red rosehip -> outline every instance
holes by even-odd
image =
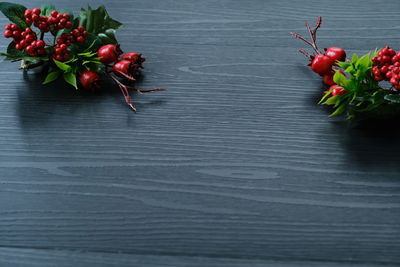
[[[128,60],[121,60],[117,62],[113,65],[113,69],[115,72],[115,74],[121,77],[125,77],[123,75],[118,72],[121,72],[129,76],[131,75],[130,72],[130,70],[132,62]]]
[[[329,90],[333,89],[332,92],[332,96],[342,95],[348,92],[347,90],[342,87],[335,84],[333,85],[329,88]]]
[[[330,57],[325,55],[319,54],[315,56],[311,63],[311,69],[322,76],[329,73],[332,69],[332,65],[334,64],[334,60]]]
[[[340,61],[345,61],[346,57],[346,53],[344,49],[337,47],[329,47],[324,49],[325,51],[325,55],[330,57],[335,61],[333,62]]]
[[[141,53],[133,52],[129,52],[124,54],[121,56],[121,59],[126,60],[128,60],[137,64],[139,64],[145,61],[145,59],[140,56],[142,55]]]
[[[79,81],[83,88],[88,89],[95,89],[97,86],[98,81],[100,80],[100,75],[95,72],[91,70],[86,70],[82,72],[79,77]]]
[[[110,44],[102,46],[98,50],[98,57],[99,57],[101,62],[108,64],[109,63],[115,62],[122,51],[119,49],[119,45]]]

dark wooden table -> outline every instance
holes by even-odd
[[[327,110],[314,104],[320,95],[321,80],[305,67],[305,60],[297,51],[304,44],[288,35],[293,30],[305,33],[304,21],[313,22],[319,14],[325,18],[319,34],[320,47],[339,45],[351,53],[362,53],[387,44],[399,50],[400,1],[316,1],[263,0],[245,1],[171,1],[109,1],[103,1],[112,16],[122,21],[126,26],[117,33],[123,49],[141,51],[147,58],[141,88],[166,87],[169,91],[135,97],[139,111],[136,115],[126,107],[119,91],[114,89],[93,95],[82,95],[61,84],[41,86],[41,76],[25,75],[17,70],[18,64],[2,63],[0,69],[0,266],[286,266],[400,266],[400,131],[397,127],[367,126],[351,126],[339,119],[327,119]],[[77,10],[84,2],[58,0],[57,7]],[[19,2],[31,8],[41,4],[38,0]],[[1,49],[5,49],[8,41],[1,37]],[[93,7],[102,2],[90,1]],[[1,24],[7,23],[2,15]]]

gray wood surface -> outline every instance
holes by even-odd
[[[169,91],[135,97],[139,112],[135,115],[125,105],[119,91],[111,88],[95,95],[80,94],[61,84],[41,86],[42,76],[20,73],[17,64],[1,63],[0,71],[0,266],[309,266],[400,266],[400,130],[395,126],[369,125],[351,126],[339,119],[327,119],[328,111],[314,104],[320,96],[321,80],[305,67],[305,58],[296,52],[304,44],[288,35],[291,30],[305,33],[304,20],[312,22],[319,14],[325,18],[319,34],[320,47],[342,46],[350,53],[363,53],[386,44],[399,49],[400,1],[290,1],[166,0],[134,1],[116,1],[88,2],[94,6],[104,3],[112,16],[126,24],[118,34],[123,50],[139,50],[147,57],[143,79],[138,85],[143,88],[164,87]],[[57,7],[77,10],[84,2],[56,0]],[[18,1],[32,8],[41,1]],[[1,37],[0,48],[5,49],[8,41]],[[8,22],[1,16],[1,25]]]

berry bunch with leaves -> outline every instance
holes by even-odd
[[[350,60],[346,61],[346,53],[344,49],[337,47],[324,48],[324,53],[319,50],[316,43],[316,33],[322,22],[322,18],[318,17],[315,27],[312,30],[306,21],[306,27],[311,39],[311,41],[294,32],[290,33],[295,37],[302,40],[312,47],[314,52],[311,54],[302,49],[298,51],[308,57],[311,69],[323,78],[324,87],[329,89],[323,91],[323,96],[318,104],[333,106],[333,111],[330,116],[333,116],[345,114],[347,120],[360,120],[393,117],[400,114],[400,53],[386,46],[381,49],[376,49],[360,57],[356,54],[353,54]]]
[[[110,17],[103,5],[93,10],[90,6],[86,9],[82,8],[76,18],[70,10],[57,10],[53,4],[44,4],[39,8],[28,9],[22,5],[6,2],[0,2],[0,10],[12,23],[5,25],[4,37],[12,39],[5,53],[0,54],[10,61],[21,61],[21,69],[26,70],[44,65],[48,66],[48,73],[43,83],[50,83],[61,77],[69,84],[78,89],[94,90],[99,87],[102,76],[106,76],[113,80],[120,89],[128,106],[136,112],[136,108],[131,99],[130,91],[141,93],[160,91],[165,89],[159,88],[147,90],[138,89],[130,85],[140,76],[141,65],[145,60],[140,53],[136,52],[123,53],[115,36],[115,31],[123,25]]]

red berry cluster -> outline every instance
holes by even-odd
[[[372,58],[373,64],[372,72],[375,80],[380,81],[384,80],[388,81],[392,84],[395,89],[400,90],[400,52],[397,52],[389,47],[386,46],[379,51],[377,56]]]
[[[31,28],[26,28],[23,32],[16,24],[8,24],[5,28],[6,30],[4,35],[7,39],[12,37],[15,44],[15,48],[18,50],[26,49],[30,56],[35,56],[42,55],[46,54],[45,46],[45,42],[42,40],[37,41],[37,36],[35,32],[33,32]]]
[[[58,37],[56,41],[56,45],[54,48],[54,52],[53,56],[55,60],[62,61],[67,61],[70,57],[70,55],[68,51],[68,47],[73,43],[84,43],[88,34],[88,33],[83,26],[79,26],[79,27],[75,29],[69,33],[63,33],[59,39]]]
[[[50,30],[50,26],[53,25],[54,30],[60,30],[65,28],[70,29],[71,29],[73,25],[71,21],[70,20],[70,15],[66,13],[62,14],[59,13],[55,10],[52,11],[50,17],[44,16],[40,16],[41,12],[42,11],[38,8],[33,8],[35,9],[27,9],[24,14],[26,22],[29,24],[33,24],[43,32],[49,32]]]
[[[7,24],[5,27],[4,37],[9,38],[13,38],[15,43],[19,43],[21,40],[21,30],[18,25],[14,24]]]

